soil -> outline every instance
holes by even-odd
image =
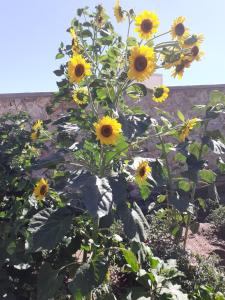
[[[214,254],[218,255],[221,261],[221,265],[225,266],[225,240],[219,239],[217,235],[214,233],[212,224],[208,223],[200,223],[198,233],[193,234],[190,230],[189,233],[187,243],[187,247],[186,249],[195,255],[199,254],[203,256],[208,257]]]

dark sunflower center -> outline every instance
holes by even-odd
[[[199,54],[199,50],[198,46],[194,46],[193,48],[192,46],[191,52],[194,57],[198,55]]]
[[[82,92],[78,92],[77,95],[78,100],[83,101],[84,99],[84,94]]]
[[[103,125],[101,129],[101,133],[104,137],[108,137],[111,136],[113,131],[111,125]]]
[[[147,60],[145,56],[139,55],[141,56],[136,57],[134,64],[135,68],[135,70],[139,72],[144,71],[147,66]]]
[[[185,27],[184,27],[183,23],[180,23],[176,25],[175,28],[175,32],[177,36],[182,36],[183,35],[185,31]]]
[[[83,65],[82,64],[78,64],[75,68],[75,75],[78,77],[82,76],[84,73],[85,69]]]
[[[177,73],[181,72],[184,68],[185,67],[184,64],[180,64],[176,66],[176,73]]]
[[[47,186],[46,185],[42,185],[40,189],[40,193],[42,196],[46,194],[47,190]]]
[[[157,88],[154,93],[154,95],[156,98],[160,98],[163,94],[164,93],[164,89],[162,88]]]
[[[139,175],[142,177],[145,175],[146,171],[145,166],[141,167],[139,171]]]
[[[141,26],[141,30],[146,33],[150,32],[153,26],[152,22],[148,19],[146,19],[142,21]]]

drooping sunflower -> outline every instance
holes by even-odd
[[[86,61],[81,55],[74,55],[70,60],[68,63],[68,75],[70,83],[78,83],[83,80],[84,77],[87,76],[91,75],[91,65],[88,63]]]
[[[175,51],[177,52],[174,52],[170,54],[164,55],[166,54],[161,54],[160,59],[161,57],[162,63],[162,67],[166,69],[169,69],[176,66],[181,63],[182,59],[184,58],[184,54],[180,53],[182,52]]]
[[[104,8],[102,5],[98,5],[97,7],[96,5],[96,12],[97,10],[96,15],[95,22],[97,27],[100,28],[101,28],[105,25],[106,21],[106,16]]]
[[[120,5],[120,0],[116,0],[116,2],[114,8],[114,15],[118,23],[119,23],[123,22],[126,18],[126,16]]]
[[[136,182],[140,185],[145,183],[147,178],[151,171],[151,167],[149,166],[148,161],[144,161],[140,162],[136,170],[135,179]]]
[[[155,88],[154,87],[152,100],[156,102],[163,102],[168,98],[169,94],[169,88],[163,85],[160,86]]]
[[[186,28],[184,24],[185,20],[185,17],[181,16],[174,20],[174,21],[171,27],[171,35],[174,40],[177,40],[181,42],[189,36],[189,33],[188,28]]]
[[[129,79],[132,79],[140,82],[143,81],[148,78],[154,73],[156,66],[156,58],[155,54],[154,49],[144,45],[142,46],[136,46],[131,49],[131,54],[129,58],[129,66],[128,75]]]
[[[175,66],[175,68],[172,73],[172,75],[174,78],[178,77],[178,79],[182,79],[184,72],[185,68],[189,68],[191,64],[192,61],[188,58],[184,58],[179,64]]]
[[[87,104],[88,100],[88,88],[86,87],[79,87],[81,88],[76,88],[73,92],[73,99],[75,103],[82,106],[83,105]]]
[[[77,35],[74,29],[74,28],[71,27],[69,31],[70,31],[70,33],[72,40],[72,51],[74,55],[79,53],[80,49],[79,48],[79,43]]]
[[[185,140],[188,136],[190,132],[196,125],[199,120],[198,118],[192,118],[194,119],[187,120],[184,124],[180,131],[179,136],[179,140],[180,142],[184,142]]]
[[[186,39],[182,41],[182,48],[190,48],[196,45],[201,45],[204,40],[204,35],[202,34],[196,35],[198,34],[193,34],[195,35],[192,35]]]
[[[112,118],[108,116],[105,116],[96,123],[94,123],[96,137],[98,141],[99,140],[101,144],[110,145],[115,145],[119,137],[122,130],[121,128],[122,128],[121,124],[115,119]]]
[[[154,12],[148,11],[145,10],[135,18],[135,27],[136,25],[135,31],[139,33],[139,37],[143,39],[147,40],[151,38],[153,34],[157,32],[159,24],[159,21],[158,17]]]
[[[49,190],[49,188],[48,181],[46,179],[42,178],[36,183],[36,185],[33,192],[35,196],[38,199],[36,200],[41,200],[45,197]]]

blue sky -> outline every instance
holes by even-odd
[[[69,37],[65,30],[68,28],[71,19],[73,18],[77,8],[87,6],[93,7],[101,2],[106,8],[108,15],[113,16],[112,9],[114,5],[114,0],[101,1],[89,0],[0,0],[0,77],[0,93],[29,92],[54,91],[57,89],[55,82],[56,78],[52,71],[55,70],[60,62],[55,60],[55,56],[60,41],[68,41]],[[160,32],[167,31],[175,17],[182,15],[186,16],[187,20],[186,24],[193,33],[203,33],[205,37],[203,48],[205,55],[201,62],[195,63],[192,66],[185,74],[183,80],[173,79],[168,71],[163,73],[164,83],[168,85],[185,85],[208,84],[216,84],[225,83],[225,36],[224,32],[225,24],[225,0],[213,0],[215,1],[204,0],[121,0],[121,4],[125,9],[134,8],[137,14],[145,9],[153,11],[157,13],[160,19]],[[117,30],[122,34],[125,30],[125,24],[117,25],[114,19]]]

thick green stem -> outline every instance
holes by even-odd
[[[187,222],[185,227],[184,240],[184,251],[186,248],[187,241],[188,235],[188,231],[190,226],[191,220],[191,214],[192,213],[188,212],[188,217]],[[197,179],[197,181],[193,183],[193,187],[192,189],[190,203],[193,203],[194,201],[196,189],[198,181]],[[200,147],[198,160],[201,160],[202,156],[204,143],[202,138],[201,142],[201,146]],[[207,128],[209,121],[206,121],[205,125],[204,126],[203,136],[204,136],[207,129]]]

